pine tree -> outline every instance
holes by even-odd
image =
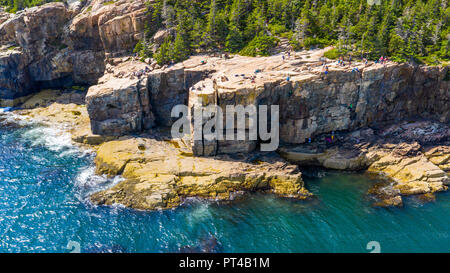
[[[226,45],[225,43],[226,49],[227,51],[232,52],[236,52],[240,50],[243,46],[243,39],[242,35],[240,31],[236,26],[232,26],[232,27],[230,30],[226,39]]]
[[[217,28],[216,24],[217,8],[216,0],[211,0],[210,9],[209,11],[207,25],[205,33],[203,37],[205,45],[207,48],[211,48],[213,46],[217,39],[216,34],[216,28]]]
[[[170,51],[169,56],[170,56],[170,60],[172,60],[175,62],[179,62],[184,60],[188,58],[190,54],[190,51],[184,38],[184,36],[185,36],[181,30],[180,24],[177,28],[177,33],[173,46]]]
[[[172,42],[168,39],[166,39],[165,42],[163,42],[155,55],[155,58],[158,64],[161,65],[168,64],[171,60],[170,52],[172,47]]]
[[[243,52],[250,54],[258,54],[259,46],[273,44],[266,38],[261,39],[256,37],[287,37],[295,48],[317,46],[338,45],[339,51],[358,56],[378,59],[380,55],[390,55],[399,60],[413,59],[427,62],[438,59],[444,62],[449,60],[450,10],[447,0],[382,0],[380,5],[369,5],[367,0],[195,0],[155,0],[149,4],[152,8],[152,18],[149,24],[153,26],[152,30],[159,28],[177,28],[177,35],[171,39],[176,60],[185,58],[185,53],[208,51],[212,49],[236,52],[246,48]],[[32,0],[14,0],[14,3],[27,2]]]

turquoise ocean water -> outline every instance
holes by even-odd
[[[295,201],[277,198],[271,195],[251,194],[229,203],[220,203],[192,200],[176,210],[151,212],[135,211],[118,206],[112,207],[100,207],[90,204],[87,195],[118,182],[119,178],[111,180],[95,175],[90,153],[82,153],[70,144],[70,137],[57,130],[33,125],[20,128],[0,127],[0,252],[69,252],[68,244],[79,244],[81,252],[186,252],[199,251],[222,252],[370,252],[366,249],[368,241],[378,241],[382,252],[450,252],[450,193],[438,194],[436,202],[424,204],[413,198],[405,198],[405,207],[384,209],[371,207],[365,193],[372,183],[377,182],[364,174],[356,173],[328,172],[321,170],[304,170],[304,179],[308,188],[318,197],[311,201]]]

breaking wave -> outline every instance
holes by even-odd
[[[89,166],[81,169],[80,170],[75,178],[74,186],[79,189],[80,196],[79,197],[80,200],[85,200],[87,196],[95,192],[101,191],[111,187],[119,183],[125,179],[120,176],[116,176],[112,178],[109,178],[105,175],[96,175],[94,166]]]

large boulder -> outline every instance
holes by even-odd
[[[154,125],[154,117],[151,108],[149,94],[147,87],[147,77],[140,75],[135,75],[145,69],[145,64],[138,62],[130,62],[117,67],[115,71],[116,75],[128,74],[123,77],[116,77],[112,74],[107,74],[100,80],[100,84],[92,86],[89,89],[86,98],[86,103],[91,122],[91,126],[93,134],[112,135],[117,136],[134,132],[141,132],[150,128]],[[131,74],[129,71],[138,71]]]

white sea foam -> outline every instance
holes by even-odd
[[[95,166],[90,166],[80,170],[78,174],[75,179],[75,187],[79,188],[80,195],[80,199],[85,199],[89,195],[95,192],[101,191],[111,187],[115,185],[124,180],[124,178],[120,176],[116,176],[112,178],[109,178],[105,175],[99,175],[95,174]]]
[[[186,222],[191,226],[193,226],[201,222],[203,222],[212,217],[210,209],[210,202],[203,200],[203,201],[199,199],[195,202],[198,202],[190,214],[190,217],[185,220],[187,220]]]
[[[25,131],[22,135],[23,138],[30,141],[32,146],[43,146],[52,151],[59,152],[61,156],[71,155],[75,153],[79,153],[79,149],[72,144],[71,135],[63,130],[56,128],[46,127],[42,126],[38,126]]]
[[[79,152],[80,156],[85,156],[92,151],[82,151],[72,143],[71,136],[64,127],[49,127],[41,124],[35,120],[27,116],[14,113],[5,108],[0,108],[0,113],[3,118],[2,123],[6,124],[11,123],[17,124],[22,127],[25,127],[25,131],[22,133],[22,137],[26,140],[30,141],[32,146],[43,146],[52,151],[60,152],[60,156],[72,155]]]
[[[2,123],[13,123],[17,124],[21,126],[25,126],[34,124],[35,122],[30,119],[29,117],[17,114],[8,110],[6,109],[8,108],[0,108],[0,113],[3,119]]]
[[[91,166],[83,169],[79,172],[75,180],[75,185],[79,187],[83,187],[83,188],[96,186],[98,184],[107,182],[106,181],[106,177],[102,176],[95,175],[95,168]]]
[[[90,157],[94,155],[94,151],[89,149],[81,149],[72,143],[71,135],[64,127],[46,126],[29,117],[14,113],[8,109],[0,108],[0,114],[2,118],[2,123],[13,123],[25,128],[21,131],[21,137],[30,143],[32,147],[39,146],[58,153],[60,157],[69,156]],[[124,180],[120,175],[109,179],[106,175],[99,175],[95,174],[95,166],[89,166],[80,169],[74,181],[74,185],[77,190],[76,196],[80,201],[90,204],[88,196],[96,192],[110,188]],[[38,163],[40,158],[32,158]],[[117,205],[117,208],[122,207]]]
[[[14,113],[15,112],[5,111],[5,108],[0,108],[1,113],[3,118],[4,118],[3,123],[14,123],[24,127],[30,126],[22,133],[22,137],[27,140],[30,141],[32,146],[43,146],[52,151],[61,152],[60,156],[64,156],[68,154],[72,154],[80,151],[72,143],[70,134],[60,128],[56,128],[48,127],[41,125],[29,117]]]

